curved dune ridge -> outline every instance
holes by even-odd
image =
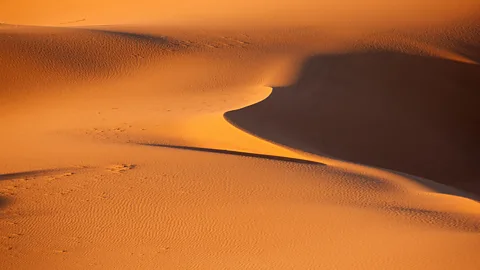
[[[44,0],[42,9],[27,0],[10,2],[0,9],[0,177],[0,269],[429,269],[478,269],[480,237],[479,172],[477,162],[479,130],[478,102],[480,30],[477,1],[463,1],[454,5],[447,1],[394,1],[388,5],[373,1],[316,1],[247,2],[194,1],[64,1]]]
[[[187,46],[177,41],[161,37],[103,30],[33,27],[6,26],[0,29],[0,49],[5,52],[0,60],[2,88],[3,95],[10,94],[7,98],[12,98],[16,95],[23,96],[25,92],[33,87],[42,87],[70,83],[74,81],[79,83],[104,78],[112,77],[130,72],[131,68],[137,68],[146,62],[168,53],[185,50]],[[25,77],[24,74],[31,74]]]
[[[292,86],[274,89],[272,95],[263,102],[226,114],[230,121],[262,137],[309,152],[328,155],[357,162],[396,170],[428,178],[476,192],[480,192],[478,181],[480,170],[476,167],[480,130],[477,125],[480,120],[475,108],[480,94],[477,89],[480,84],[480,66],[449,61],[429,57],[415,56],[392,52],[367,52],[359,53],[317,56],[309,60],[305,65],[298,81]],[[459,87],[457,81],[463,84]]]

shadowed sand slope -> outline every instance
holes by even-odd
[[[317,162],[306,160],[286,157],[270,155],[258,154],[245,152],[241,152],[228,150],[217,149],[207,148],[196,147],[180,146],[175,145],[157,144],[141,144],[148,146],[168,148],[204,152],[222,154],[229,155],[233,155],[247,157],[264,159],[271,160],[287,162],[299,163],[304,164],[311,164],[324,165],[324,164]]]
[[[306,62],[297,82],[291,86],[274,89],[270,97],[263,101],[246,108],[226,113],[226,118],[240,127],[267,139],[315,153],[328,155],[347,160],[396,170],[424,177],[480,193],[478,161],[479,116],[478,111],[480,76],[480,66],[427,57],[415,56],[391,52],[364,52],[358,53],[316,56]]]
[[[49,170],[37,170],[39,171],[34,171],[18,172],[14,173],[0,174],[0,181],[3,180],[9,180],[27,178],[33,176],[42,175],[46,174],[50,172]]]
[[[5,199],[7,198],[1,197],[0,198],[0,209],[4,208],[5,207],[9,204],[9,200]]]

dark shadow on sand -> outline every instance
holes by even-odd
[[[165,45],[169,43],[169,39],[165,36],[158,36],[147,34],[142,33],[138,33],[119,31],[112,30],[96,29],[88,29],[87,31],[95,32],[105,34],[105,35],[116,36],[128,39],[139,42],[146,42],[153,43],[159,45]]]
[[[162,144],[152,144],[140,143],[139,145],[158,147],[178,149],[184,150],[204,152],[220,154],[233,155],[238,156],[255,158],[272,160],[279,161],[306,164],[321,165],[325,165],[325,164],[317,162],[312,161],[286,157],[269,155],[260,154],[244,152],[235,151],[218,149],[206,148],[195,147],[185,146],[170,145]]]
[[[8,200],[8,198],[0,196],[0,210],[6,207],[7,207],[10,202],[10,200]]]
[[[45,176],[55,172],[60,172],[64,170],[65,169],[54,169],[50,170],[37,170],[20,172],[5,174],[0,174],[0,181],[5,180],[23,179],[27,178],[31,178],[41,176]]]
[[[271,95],[265,100],[245,108],[225,113],[225,118],[234,125],[255,135],[277,143],[315,154],[325,155],[349,161],[393,170],[419,176],[475,193],[480,194],[479,138],[480,134],[480,66],[430,57],[408,55],[401,53],[383,51],[314,56],[306,61],[296,83],[286,87],[275,87]]]

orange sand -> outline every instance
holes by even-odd
[[[479,270],[480,224],[478,145],[480,62],[479,1],[359,1],[250,1],[182,0],[178,1],[44,0],[6,0],[0,8],[0,258],[0,269],[467,269]]]

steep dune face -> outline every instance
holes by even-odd
[[[239,126],[259,136],[313,153],[329,155],[347,160],[386,168],[421,176],[474,191],[480,193],[479,174],[476,157],[479,150],[477,142],[480,134],[477,104],[480,97],[480,66],[454,62],[447,60],[389,52],[366,52],[360,53],[315,56],[307,61],[297,82],[290,87],[274,88],[272,95],[264,101],[243,109],[227,113],[226,117]]]
[[[4,130],[0,144],[4,155],[0,158],[10,164],[21,165],[20,160],[33,153],[37,155],[49,155],[52,148],[59,148],[58,141],[52,139],[52,134],[66,133],[73,134],[83,133],[95,138],[121,142],[136,141],[162,143],[180,143],[189,142],[195,145],[253,151],[260,149],[266,144],[250,136],[245,144],[238,142],[243,138],[242,134],[223,120],[222,115],[225,111],[246,106],[266,97],[270,90],[260,85],[269,68],[276,62],[276,57],[262,53],[263,49],[250,49],[242,33],[234,37],[215,36],[201,37],[190,36],[181,40],[156,34],[152,35],[113,30],[67,29],[48,27],[10,27],[2,29],[5,36],[0,45],[11,53],[0,60],[5,71],[0,77],[3,83],[0,89],[0,117]],[[267,146],[268,154],[288,155],[289,151],[273,146]],[[135,135],[123,136],[131,123],[135,123]],[[62,145],[62,149],[79,149],[73,145],[68,146]],[[212,131],[221,135],[215,138],[211,137]],[[244,59],[256,59],[250,62]]]

